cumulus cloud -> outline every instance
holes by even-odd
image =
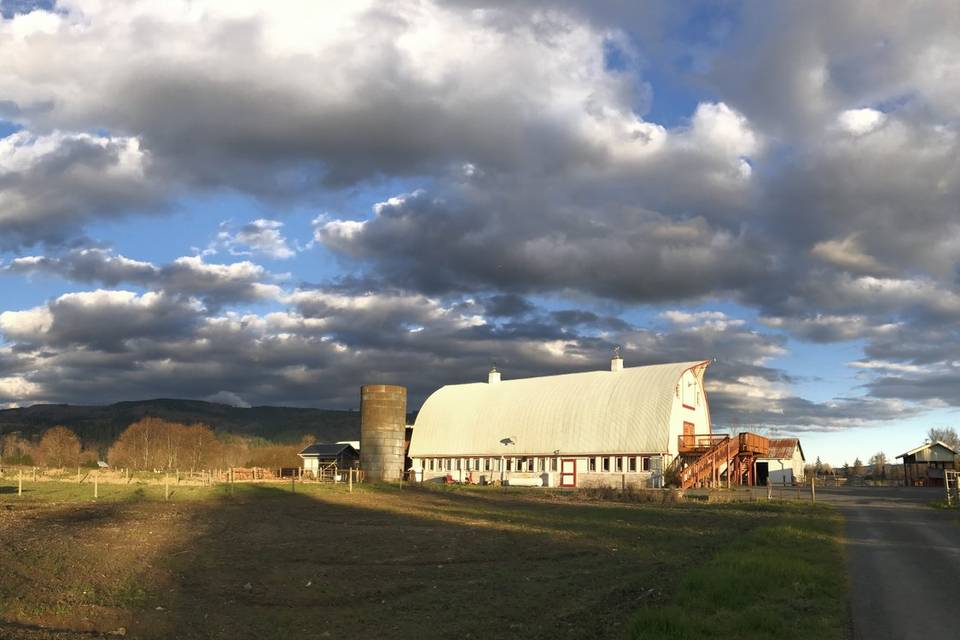
[[[71,0],[50,11],[5,11],[0,22],[0,114],[21,129],[0,139],[0,249],[14,252],[2,268],[8,277],[45,273],[105,288],[4,314],[0,327],[15,349],[0,353],[0,380],[30,397],[80,397],[126,373],[116,393],[179,388],[176,377],[190,382],[194,398],[230,392],[245,400],[351,402],[355,377],[400,378],[426,370],[419,388],[454,380],[465,363],[483,369],[493,355],[530,374],[596,363],[614,340],[658,359],[721,356],[716,368],[719,413],[815,427],[856,422],[858,414],[892,420],[929,405],[957,403],[951,384],[958,346],[960,115],[960,9],[939,2],[866,11],[857,3],[747,3],[733,11],[707,12],[674,3],[617,4],[416,2],[282,5],[117,3]],[[221,191],[243,194],[290,210],[331,211],[315,221],[313,250],[338,258],[340,285],[293,290],[253,261],[260,256],[295,263],[300,249],[273,215],[222,229],[215,248],[252,257],[227,265],[192,256],[159,265],[71,243],[92,221],[173,208],[180,196]],[[810,342],[859,341],[865,354],[857,368],[866,396],[813,404],[792,396],[789,376],[768,366],[789,337]],[[648,78],[666,75],[703,95],[668,121],[650,116],[659,94]],[[117,338],[97,340],[83,332],[95,308],[124,319]],[[737,303],[761,318],[761,325],[714,311],[688,311],[717,301]],[[639,304],[666,329],[662,338],[619,317]],[[352,209],[358,190],[403,185],[373,208]],[[236,306],[268,301],[273,313],[245,315]],[[266,372],[260,386],[243,377],[244,368]],[[143,292],[108,293],[122,284]],[[24,252],[40,242],[51,250]]]
[[[445,172],[451,167],[471,167],[465,177],[518,172],[531,176],[648,174],[650,182],[667,180],[679,165],[707,177],[698,197],[736,197],[749,173],[744,157],[760,151],[759,137],[745,117],[728,104],[704,102],[693,115],[690,127],[671,130],[640,117],[633,101],[643,80],[606,66],[607,43],[627,40],[619,30],[582,21],[574,12],[517,6],[476,10],[448,4],[401,2],[379,5],[352,3],[339,8],[305,3],[294,8],[212,4],[184,12],[145,1],[111,5],[74,0],[53,11],[15,15],[0,22],[0,54],[7,63],[0,90],[12,106],[12,117],[30,131],[123,131],[118,145],[149,158],[153,178],[165,184],[197,189],[225,187],[267,198],[290,198],[326,185],[348,185],[372,178]],[[117,211],[142,203],[117,201]],[[671,190],[682,196],[690,191],[677,183]],[[143,41],[146,33],[164,46]],[[323,70],[324,82],[316,82],[317,69]]]
[[[247,255],[258,254],[271,258],[280,260],[292,258],[296,253],[290,246],[287,240],[282,233],[283,223],[275,220],[258,219],[248,223],[233,231],[229,223],[223,223],[217,237],[217,242],[228,248],[233,255]]]
[[[853,272],[882,273],[886,270],[877,260],[863,251],[855,234],[839,240],[826,240],[815,244],[811,250],[811,255],[825,262]]]
[[[883,112],[869,108],[856,109],[846,110],[840,113],[837,120],[839,125],[843,131],[856,135],[864,135],[875,130],[883,124],[886,118]]]
[[[439,197],[419,191],[396,197],[375,207],[374,216],[366,221],[340,220],[321,221],[315,235],[326,248],[357,260],[375,264],[382,275],[396,284],[410,284],[432,292],[480,290],[492,287],[519,292],[538,292],[571,289],[628,302],[691,298],[723,290],[735,290],[764,275],[768,258],[745,237],[714,226],[702,217],[680,220],[634,207],[618,207],[602,212],[569,202],[556,204],[526,200],[526,205],[539,207],[527,220],[513,215],[519,203],[495,194],[461,190]]]
[[[71,238],[84,223],[95,218],[117,216],[133,210],[155,208],[163,202],[156,184],[148,176],[150,169],[149,154],[142,149],[138,138],[126,136],[114,137],[55,131],[41,135],[18,131],[0,139],[0,251],[42,241],[57,242]]]
[[[228,312],[210,317],[195,306],[160,295],[100,290],[65,295],[35,309],[0,314],[0,334],[8,344],[0,402],[25,402],[51,398],[74,401],[94,395],[103,400],[162,395],[213,399],[235,405],[280,403],[335,407],[356,406],[356,380],[394,382],[410,387],[412,407],[442,384],[480,380],[493,359],[508,378],[606,368],[613,344],[622,344],[629,365],[717,357],[709,378],[713,413],[718,425],[768,424],[817,429],[830,428],[833,412],[809,402],[806,411],[817,420],[776,412],[768,395],[731,393],[738,384],[754,389],[782,387],[775,400],[780,405],[803,402],[787,393],[790,377],[767,363],[785,352],[782,337],[754,332],[736,323],[688,322],[676,332],[662,333],[620,322],[607,322],[601,315],[529,308],[523,317],[498,322],[483,315],[483,305],[471,299],[441,300],[397,291],[351,295],[332,290],[298,290],[288,297],[289,308],[260,315]],[[108,317],[113,329],[107,336],[100,329]]]
[[[16,258],[0,269],[0,273],[32,275],[53,275],[83,283],[100,283],[107,286],[115,286],[122,283],[138,284],[168,294],[202,299],[208,308],[215,310],[225,304],[264,301],[278,298],[282,293],[281,287],[271,280],[276,279],[261,266],[248,261],[220,264],[206,262],[202,256],[187,256],[178,258],[166,265],[158,265],[125,257],[103,248],[87,247],[68,251],[58,256],[26,256]]]

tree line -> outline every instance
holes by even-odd
[[[84,447],[75,433],[67,427],[56,426],[46,430],[37,442],[31,442],[16,434],[7,434],[0,439],[0,459],[5,464],[35,465],[56,468],[83,466],[95,467],[103,457],[110,466],[129,469],[165,471],[239,467],[265,467],[272,468],[300,466],[301,460],[296,454],[316,439],[306,436],[299,444],[276,444],[260,438],[223,433],[218,434],[206,424],[198,423],[188,425],[153,417],[146,417],[128,426],[110,446]]]

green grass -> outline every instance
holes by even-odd
[[[780,522],[758,527],[723,548],[700,565],[690,569],[678,581],[672,603],[666,606],[645,608],[633,619],[632,632],[633,639],[693,640],[701,638],[759,639],[764,638],[847,638],[847,587],[840,544],[841,523],[838,516],[828,509],[780,505]]]

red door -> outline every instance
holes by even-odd
[[[562,459],[561,464],[560,487],[576,487],[576,459]]]
[[[695,427],[694,423],[684,421],[683,424],[683,442],[685,447],[694,447],[697,445],[695,435]]]

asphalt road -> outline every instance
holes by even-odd
[[[852,584],[851,603],[854,640],[898,640],[948,638],[960,638],[960,517],[957,513],[930,508],[926,503],[943,498],[943,489],[863,488],[817,489],[817,499],[837,506],[846,518],[847,561]]]

